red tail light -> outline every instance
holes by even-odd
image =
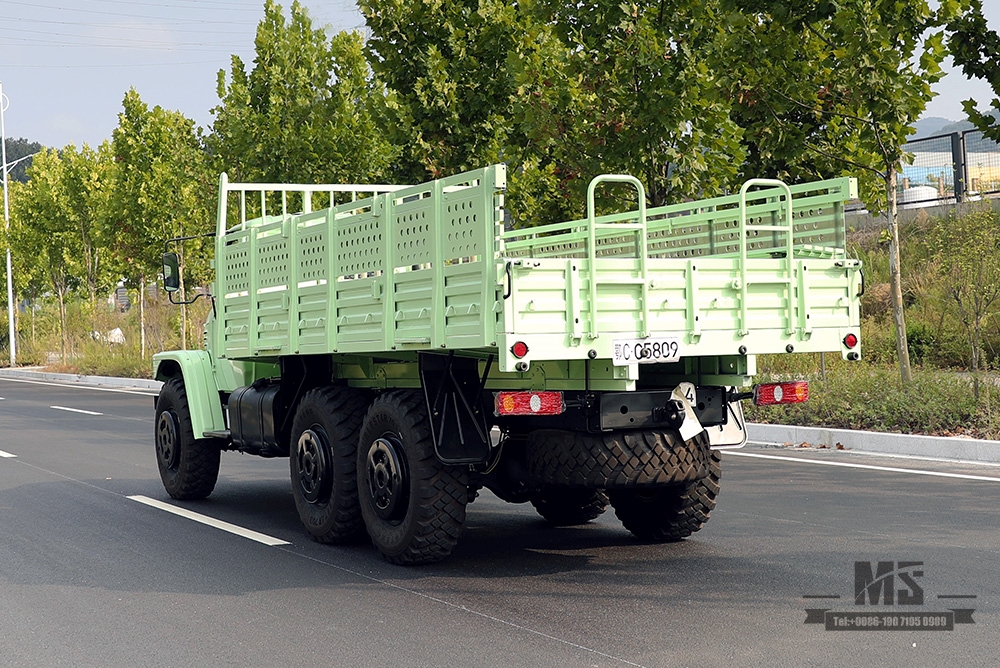
[[[517,358],[520,359],[526,356],[529,350],[527,344],[523,342],[519,341],[512,345],[511,350],[512,355]]]
[[[755,405],[762,406],[805,402],[808,398],[808,382],[802,381],[755,385],[753,401]]]
[[[562,392],[553,391],[531,392],[505,391],[496,393],[495,404],[496,414],[501,416],[518,415],[557,415],[563,413],[564,407]]]
[[[856,334],[852,333],[848,333],[843,340],[843,344],[849,349],[855,348],[858,344],[859,340]]]

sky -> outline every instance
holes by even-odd
[[[207,130],[213,119],[210,109],[218,105],[216,86],[219,69],[230,70],[231,55],[238,55],[249,69],[253,65],[255,28],[263,15],[263,0],[0,0],[0,83],[9,102],[4,118],[7,138],[23,137],[50,147],[97,145],[112,135],[126,90],[134,86],[146,104],[177,110]],[[955,121],[964,118],[961,101],[972,96],[985,111],[994,95],[985,83],[967,80],[953,70],[934,89],[940,94],[930,102],[923,117],[939,116]],[[364,28],[354,0],[302,0],[316,27],[324,26],[333,31]],[[1000,0],[984,0],[984,10],[991,28],[1000,31]],[[289,7],[290,0],[278,3]]]
[[[0,0],[0,83],[9,103],[4,119],[8,138],[24,137],[51,147],[97,145],[112,136],[126,91],[133,86],[146,104],[179,111],[206,129],[214,118],[209,111],[220,103],[216,92],[218,70],[229,72],[232,55],[240,56],[248,70],[253,66],[255,29],[263,16],[264,0]],[[335,32],[365,26],[354,0],[302,0],[316,27],[326,26]],[[278,0],[287,10],[292,0]]]

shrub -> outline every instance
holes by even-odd
[[[808,402],[780,407],[757,407],[745,404],[747,418],[752,421],[838,428],[947,435],[964,434],[992,438],[1000,436],[1000,416],[994,415],[992,407],[1000,395],[1000,389],[993,384],[985,384],[978,403],[973,395],[970,377],[965,374],[917,368],[913,372],[913,382],[904,387],[900,386],[898,369],[894,366],[861,363],[835,365],[828,369],[825,380],[817,374],[809,376],[810,396]],[[789,378],[778,374],[761,374],[757,382],[772,382]]]

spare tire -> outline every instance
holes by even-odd
[[[561,487],[546,487],[530,501],[541,516],[554,526],[572,526],[585,524],[595,519],[605,512],[609,501],[607,495],[601,490],[594,490],[583,488]]]
[[[681,540],[700,530],[708,520],[711,512],[715,509],[720,490],[721,472],[721,454],[714,450],[711,454],[708,475],[696,481],[652,489],[637,488],[611,491],[609,495],[617,517],[621,520],[623,526],[639,539],[654,542],[669,542]]]
[[[527,465],[530,474],[544,484],[583,487],[594,489],[623,489],[635,487],[668,485],[696,480],[708,475],[709,443],[703,431],[685,443],[676,430],[637,430],[610,432],[597,434],[559,430],[538,430],[529,435],[527,450]]]

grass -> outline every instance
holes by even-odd
[[[958,435],[994,439],[1000,438],[1000,413],[997,409],[1000,390],[994,383],[982,383],[978,403],[974,397],[971,378],[968,374],[918,367],[913,370],[913,382],[905,387],[901,386],[897,367],[888,364],[842,363],[838,360],[823,374],[813,371],[806,373],[763,373],[756,378],[756,382],[770,382],[795,378],[809,380],[810,398],[806,403],[774,407],[757,407],[747,402],[744,407],[748,421],[900,433],[917,433],[933,435]]]
[[[152,378],[152,353],[180,348],[180,308],[167,302],[164,295],[149,294],[145,316],[146,354],[141,353],[138,308],[134,307],[124,312],[100,304],[93,306],[85,302],[75,302],[70,305],[66,341],[66,358],[62,358],[63,339],[59,332],[57,311],[53,303],[43,301],[38,308],[19,315],[18,366],[38,366],[52,372],[135,378]],[[202,326],[212,305],[206,300],[200,300],[188,308],[187,339],[189,349],[199,347]],[[6,337],[2,337],[0,348],[0,365],[7,365],[9,358],[9,349],[6,345]],[[116,329],[121,330],[125,343],[115,344],[107,342],[107,334]],[[137,294],[131,293],[132,303],[137,302]]]

